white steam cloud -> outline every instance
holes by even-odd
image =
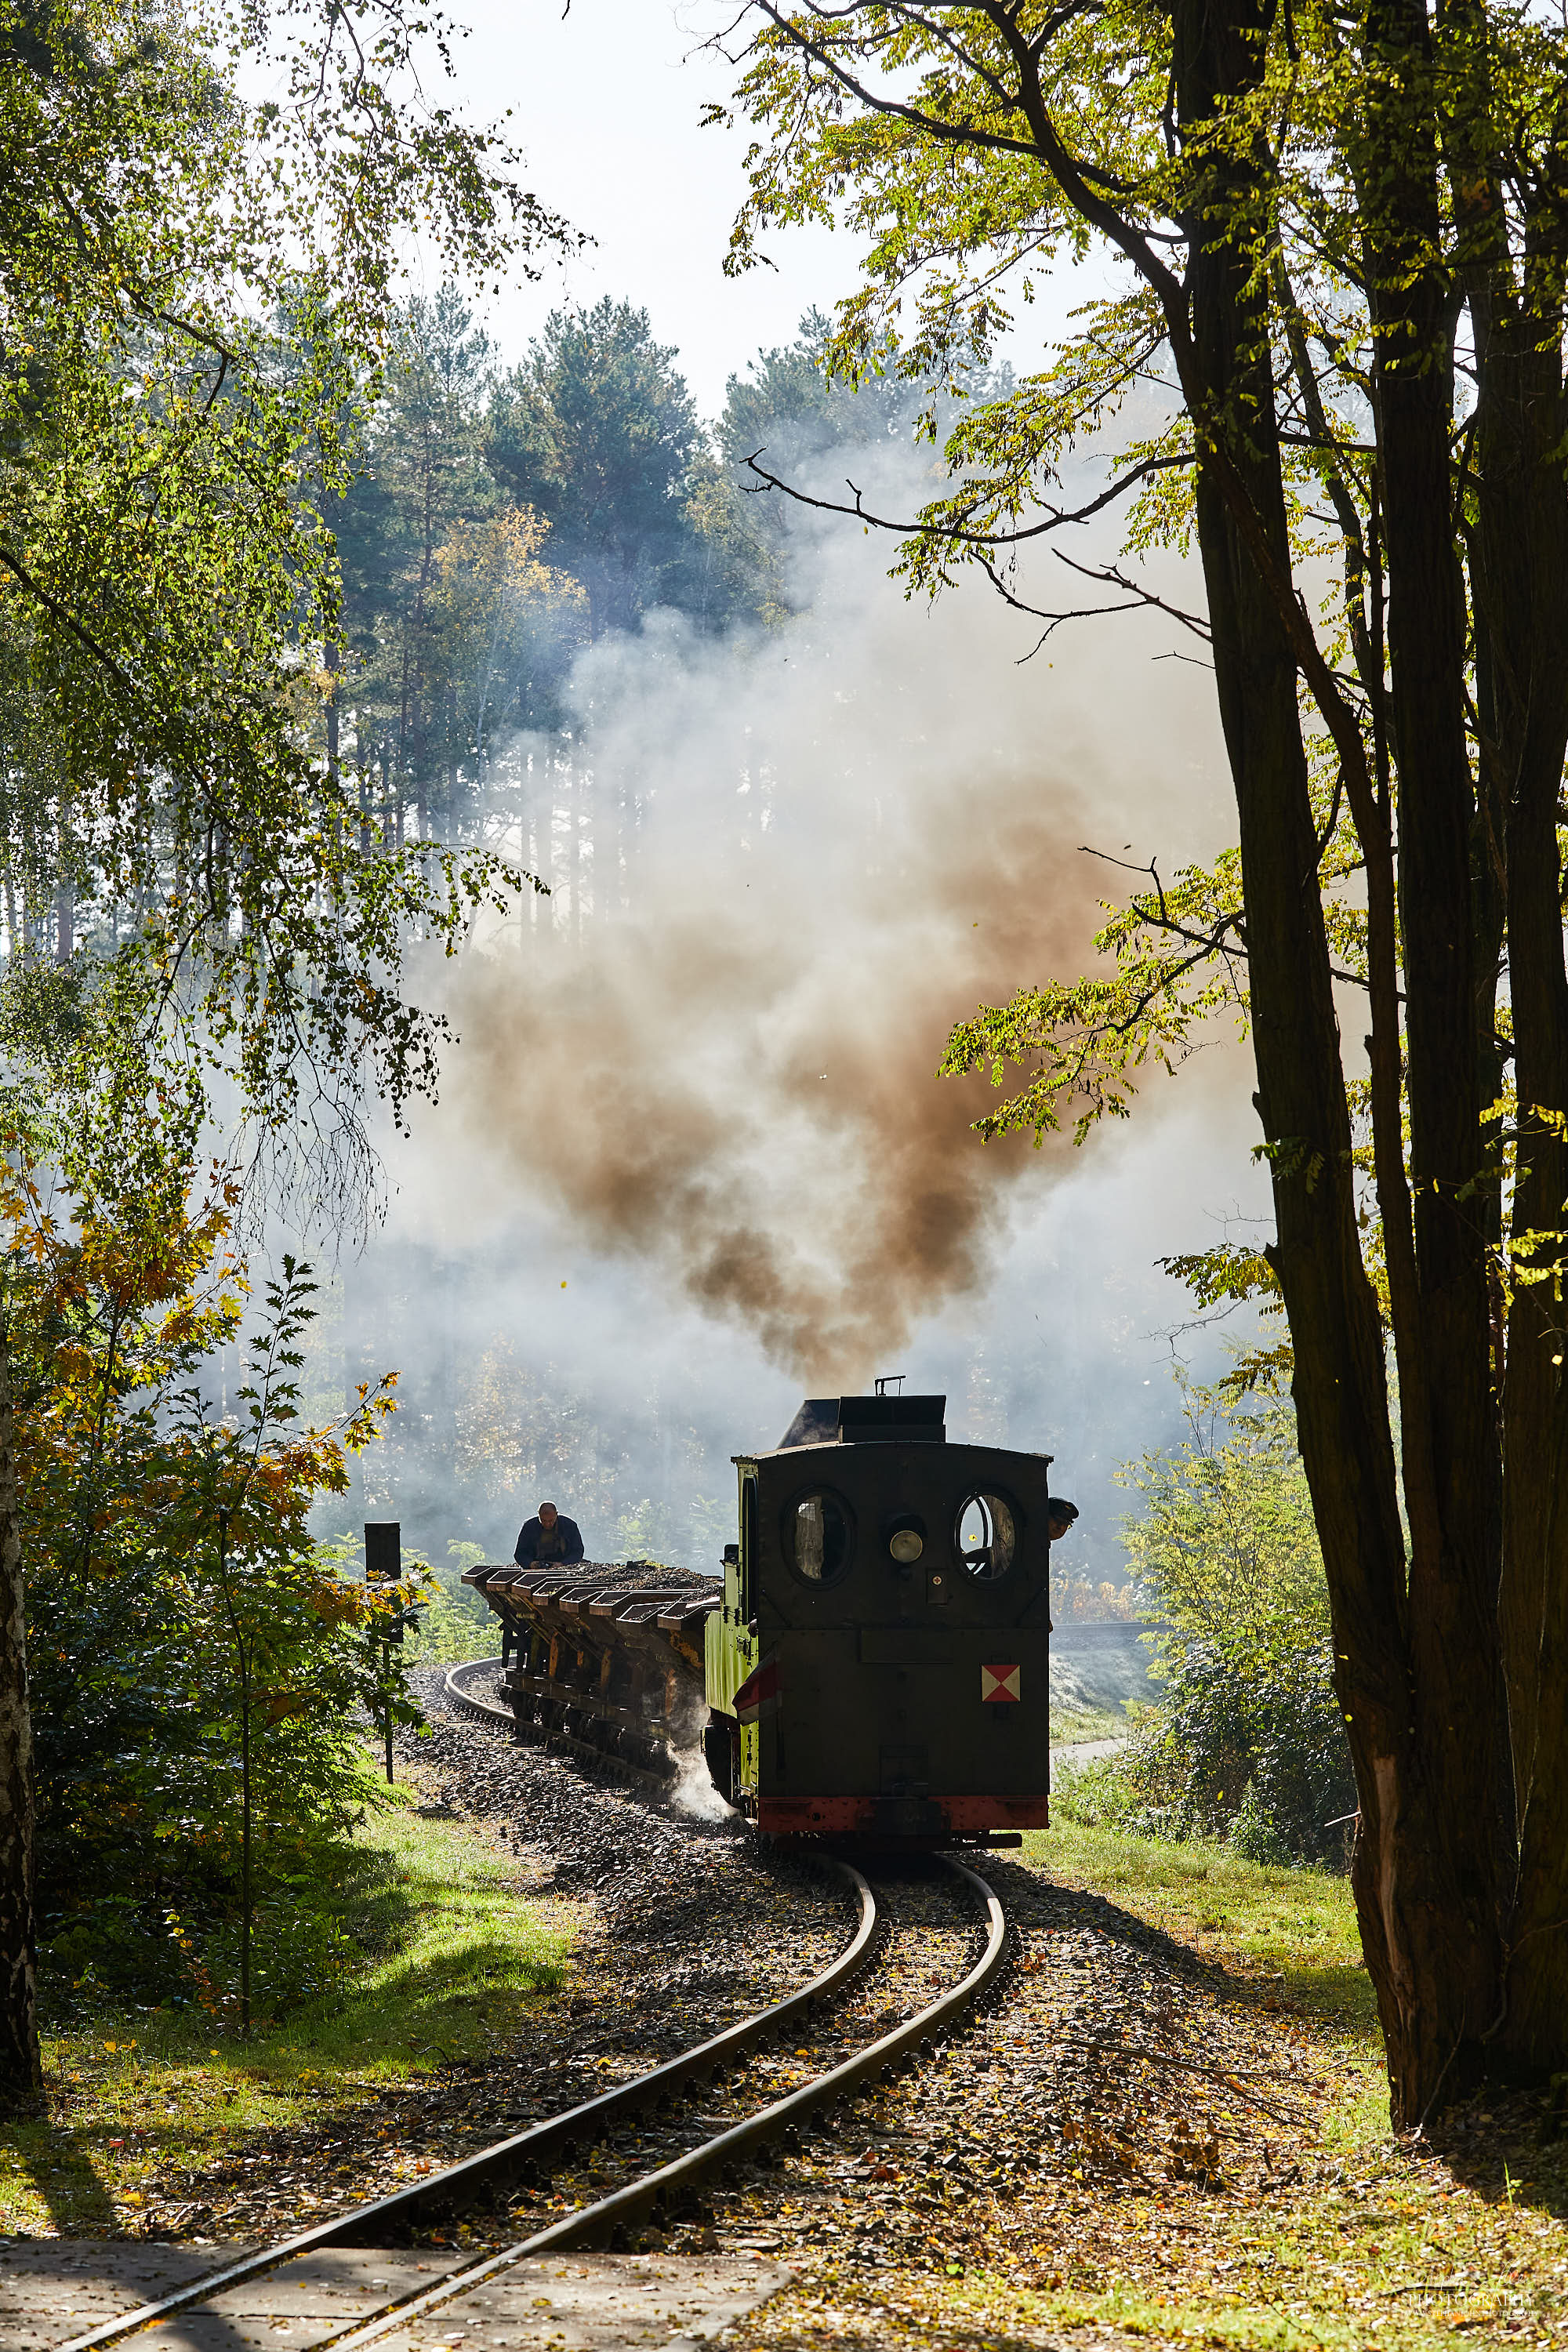
[[[851,532],[816,548],[809,613],[777,635],[742,646],[695,640],[669,617],[587,655],[574,679],[584,748],[558,894],[466,960],[452,1001],[462,1044],[450,1065],[442,1129],[490,1194],[543,1201],[594,1251],[637,1256],[707,1313],[737,1323],[805,1388],[850,1389],[886,1367],[933,1310],[984,1288],[1014,1202],[1035,1201],[1069,1156],[1065,1142],[979,1144],[968,1128],[991,1097],[986,1082],[934,1079],[952,1022],[1020,985],[1082,969],[1114,874],[1079,851],[1190,827],[1209,782],[1213,734],[1205,678],[1124,635],[1081,634],[1018,666],[1029,638],[988,590],[964,587],[935,609],[907,604],[884,575],[888,545]],[[560,835],[561,773],[541,761],[533,840]]]
[[[1117,1463],[1175,1433],[1165,1328],[1188,1308],[1153,1259],[1213,1239],[1234,1206],[1266,1212],[1246,1051],[1205,1054],[1173,1084],[1152,1072],[1137,1111],[1075,1152],[1064,1139],[981,1146],[968,1124],[994,1098],[986,1083],[933,1077],[952,1023],[1024,984],[1083,970],[1104,898],[1133,886],[1079,846],[1172,867],[1216,850],[1235,826],[1208,676],[1157,617],[1079,624],[1020,667],[1034,633],[977,582],[927,607],[887,580],[889,543],[837,526],[801,549],[801,618],[757,643],[704,643],[661,615],[636,640],[601,644],[578,667],[574,756],[534,745],[520,846],[554,887],[444,971],[458,1032],[438,1108],[385,1147],[393,1188],[385,1233],[343,1281],[344,1365],[402,1367],[404,1405],[370,1516],[401,1516],[437,1550],[451,1532],[504,1558],[521,1518],[547,1493],[581,1518],[591,1557],[629,1549],[710,1567],[733,1522],[729,1454],[776,1443],[803,1392],[836,1393],[889,1371],[946,1395],[952,1435],[1055,1453],[1054,1483],[1083,1506],[1071,1559],[1094,1576],[1119,1575]],[[1206,1370],[1217,1342],[1184,1342]]]

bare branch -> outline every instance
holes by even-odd
[[[768,471],[756,462],[766,452],[761,447],[746,459],[747,469],[756,477],[761,488],[778,490],[796,503],[823,511],[841,514],[903,537],[933,537],[976,548],[1016,545],[1067,526],[1084,523],[1137,484],[1160,472],[1180,468],[1194,462],[1190,450],[1150,457],[1119,478],[1099,495],[1077,509],[1048,507],[1045,521],[1015,530],[981,532],[958,525],[917,520],[903,521],[874,514],[864,507],[864,495],[847,477],[847,485],[854,494],[854,504],[814,497]]]

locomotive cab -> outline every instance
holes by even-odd
[[[706,1625],[709,1765],[722,1793],[768,1832],[808,1836],[858,1835],[949,1843],[1048,1822],[1049,1455],[946,1443],[943,1398],[880,1395],[806,1401],[777,1450],[737,1461],[741,1540],[726,1552],[723,1601]]]

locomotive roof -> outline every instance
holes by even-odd
[[[945,1396],[896,1396],[878,1395],[805,1399],[776,1447],[731,1456],[738,1463],[755,1464],[787,1452],[847,1444],[883,1443],[946,1443]],[[970,1447],[963,1449],[1050,1464],[1054,1455],[1037,1449]]]
[[[910,1396],[879,1393],[805,1400],[774,1451],[826,1444],[859,1442],[945,1442],[945,1395]]]

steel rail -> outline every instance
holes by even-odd
[[[668,1772],[656,1771],[572,1734],[541,1724],[528,1727],[531,1736],[519,1735],[511,1706],[471,1693],[462,1677],[500,1670],[500,1657],[468,1662],[451,1668],[445,1678],[444,1696],[454,1707],[520,1736],[547,1753],[570,1755],[607,1780],[627,1781],[657,1798],[668,1800],[675,1779],[674,1767]],[[568,1701],[581,1696],[586,1713],[595,1714],[586,1694],[561,1693]]]
[[[463,1678],[488,1671],[500,1672],[502,1659],[498,1655],[455,1665],[448,1670],[444,1679],[444,1696],[452,1705],[482,1719],[505,1726],[510,1731],[515,1727],[512,1710],[502,1703],[479,1697],[468,1690]]]
[[[597,2135],[605,2126],[659,2100],[696,2077],[708,2078],[767,2041],[805,2011],[837,1993],[861,1971],[870,1958],[879,1922],[874,1894],[858,1869],[835,1857],[825,1857],[850,1884],[859,1900],[859,1919],[852,1938],[831,1964],[807,1985],[640,2076],[491,2146],[419,2181],[303,2231],[106,2323],[58,2347],[58,2352],[91,2352],[258,2276],[291,2259],[336,2244],[376,2243],[382,2231],[404,2228],[422,2214],[465,2203],[478,2191],[518,2177],[574,2138]]]
[[[1008,1925],[1000,1899],[984,1879],[948,1854],[939,1857],[981,1895],[986,1906],[988,1934],[984,1953],[957,1986],[848,2061],[655,2171],[412,2298],[331,2340],[331,2352],[358,2352],[530,2258],[566,2249],[607,2243],[616,2231],[691,2184],[712,2167],[761,2144],[783,2137],[807,2119],[812,2110],[841,2099],[868,2076],[889,2073],[985,1991],[1005,1964]]]

